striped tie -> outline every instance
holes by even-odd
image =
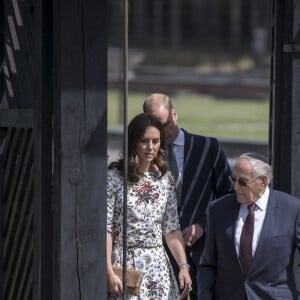
[[[174,151],[173,150],[173,144],[169,145],[168,162],[169,169],[172,173],[175,178],[176,182],[179,174],[177,162]]]

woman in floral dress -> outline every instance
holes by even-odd
[[[172,300],[180,299],[180,292],[178,288],[182,289],[181,297],[185,298],[191,288],[191,280],[185,253],[183,240],[178,220],[174,178],[168,170],[164,156],[164,134],[163,127],[159,122],[145,114],[139,114],[131,121],[128,128],[128,174],[127,197],[127,268],[133,268],[144,272],[139,296],[127,295],[127,299]],[[123,288],[122,281],[113,271],[112,265],[122,266],[123,254],[123,172],[124,161],[122,157],[119,161],[113,163],[109,166],[107,184],[107,200],[108,204],[107,221],[107,272],[109,299],[122,299]],[[164,248],[164,242],[168,245],[179,266],[178,281],[180,286],[179,288],[172,268]]]

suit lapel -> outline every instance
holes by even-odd
[[[230,211],[232,211],[232,213],[229,217],[232,219],[230,220],[234,220],[229,228],[228,227],[227,233],[230,237],[231,242],[230,249],[233,256],[236,260],[236,261],[239,265],[239,259],[236,251],[235,242],[235,237],[236,221],[238,218],[240,207],[240,205],[237,200],[236,196],[235,195],[235,200]]]
[[[183,173],[185,173],[186,164],[187,160],[190,155],[188,155],[190,147],[191,141],[191,137],[187,132],[182,129],[184,133],[184,156],[183,169]]]
[[[182,129],[184,133],[184,152],[183,171],[182,190],[182,195],[186,195],[186,192],[189,187],[188,187],[186,183],[189,182],[190,182],[189,173],[191,173],[186,171],[186,166],[191,156],[191,149],[192,151],[191,144],[191,135],[186,132],[186,131]]]
[[[257,246],[252,262],[250,269],[254,266],[254,268],[256,263],[260,263],[259,260],[263,258],[265,254],[264,251],[265,251],[265,247],[270,241],[272,234],[272,232],[275,227],[276,214],[278,213],[277,208],[277,200],[272,190],[270,190],[269,200],[268,203],[264,220],[260,237]]]

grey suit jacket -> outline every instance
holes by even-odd
[[[248,300],[297,299],[295,279],[293,272],[294,255],[296,248],[300,253],[300,200],[285,193],[271,189],[265,218],[259,242],[248,273],[246,276],[240,266],[234,243],[235,225],[240,206],[237,201],[235,194],[225,196],[212,203],[209,210],[208,224],[204,251],[198,269],[198,298],[202,300],[244,300],[247,294]]]

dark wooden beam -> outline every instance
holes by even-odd
[[[0,112],[0,127],[6,127],[25,128],[33,128],[34,120],[34,116],[33,109],[1,109]]]
[[[299,87],[300,73],[300,34],[298,25],[300,21],[300,4],[296,1],[273,0],[273,30],[271,82],[272,90],[270,108],[270,134],[271,158],[274,174],[273,187],[290,193],[300,198],[300,189],[299,185],[300,169],[300,124],[299,120],[300,108],[300,91]],[[300,256],[296,254],[294,267],[298,293],[298,299],[300,299]]]
[[[54,113],[53,117],[54,133],[54,243],[55,247],[54,294],[54,299],[59,300],[71,299],[76,300],[82,299],[97,300],[106,298],[106,201],[107,133],[106,121],[107,105],[106,101],[107,91],[107,36],[106,13],[107,1],[91,0],[69,1],[54,0],[54,79]]]
[[[34,108],[34,192],[34,216],[33,267],[33,299],[36,300],[42,299],[47,300],[53,300],[53,294],[52,271],[54,262],[53,257],[53,233],[52,229],[53,211],[53,189],[52,174],[53,164],[52,159],[53,155],[52,146],[53,135],[52,130],[53,92],[52,69],[53,59],[52,4],[52,0],[43,0],[35,2],[34,13],[35,18],[31,21],[35,24],[33,28],[34,44],[33,52],[34,62],[33,66],[34,74],[34,101],[32,101]],[[23,7],[24,11],[28,14],[30,9]]]
[[[287,45],[291,45],[292,41],[292,10],[291,1],[274,0],[273,17],[274,22],[273,29],[272,70],[271,76],[272,80],[272,90],[270,108],[270,143],[272,150],[272,164],[274,171],[274,176],[273,183],[274,187],[281,189],[287,192],[291,192],[291,135],[292,131],[291,116],[291,103],[292,71],[291,73],[292,57],[290,52],[286,51]]]
[[[0,4],[0,63],[3,67],[4,57],[4,15],[5,17],[4,10],[4,1],[1,1]],[[3,68],[4,67],[0,68],[0,105],[2,105],[5,97],[4,80],[4,75]],[[0,166],[0,195],[3,195],[3,186],[5,175],[5,168],[3,167],[3,163],[1,163]],[[2,129],[0,125],[0,145],[2,145],[4,138],[5,140],[6,133],[6,129]],[[0,275],[0,295],[4,294],[3,293],[2,282],[3,284],[3,272],[1,272]],[[3,257],[3,243],[0,243],[0,257]],[[0,213],[0,219],[1,225],[3,222],[2,213]],[[2,202],[0,198],[0,207],[2,210]],[[1,152],[1,157],[2,153],[3,149]],[[2,266],[2,262],[1,260],[1,264]],[[2,157],[1,158],[2,161]]]
[[[0,64],[3,65],[4,57],[4,1],[1,1],[0,4]],[[0,105],[3,100],[5,96],[4,83],[4,75],[3,68],[4,67],[0,68]]]
[[[270,114],[270,143],[272,150],[272,162],[274,170],[274,186],[285,191],[300,197],[300,189],[297,189],[298,183],[297,179],[300,174],[300,167],[299,147],[300,143],[299,132],[299,115],[300,93],[299,87],[300,67],[300,47],[296,39],[298,26],[293,25],[299,23],[300,19],[299,10],[299,4],[291,1],[274,0],[274,14],[272,61],[271,83],[272,87]]]

